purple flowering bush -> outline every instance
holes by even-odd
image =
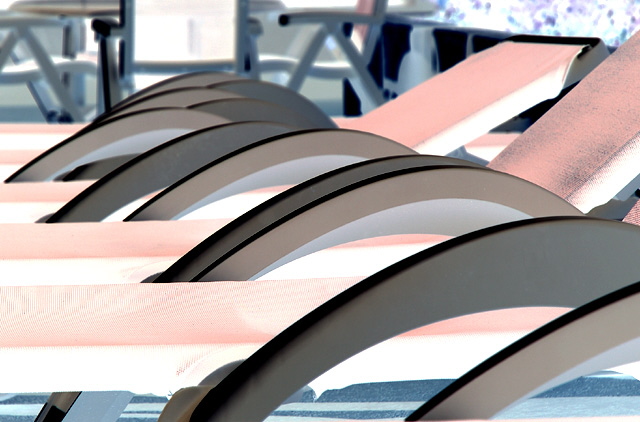
[[[527,33],[549,35],[582,36],[594,36],[602,38],[609,45],[618,46],[640,28],[640,0],[431,0],[438,3],[441,9],[436,19],[462,26],[486,28],[517,33]]]

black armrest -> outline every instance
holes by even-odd
[[[92,20],[91,26],[93,31],[98,35],[102,37],[107,37],[111,36],[113,29],[120,29],[120,25],[115,19],[107,18],[97,18]]]
[[[355,24],[365,24],[382,23],[383,17],[350,12],[330,12],[300,12],[281,14],[279,17],[279,24],[282,26],[286,26],[292,24],[307,24],[311,23],[322,24],[329,24],[333,23],[342,24],[350,23]]]
[[[111,37],[116,32],[122,28],[117,20],[109,18],[97,18],[92,20],[91,27],[95,34],[96,41],[99,41],[98,48],[103,101],[104,113],[111,111],[113,105],[119,101],[118,77],[116,69],[118,65],[116,58],[116,52]]]

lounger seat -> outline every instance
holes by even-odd
[[[3,274],[0,278],[0,285],[71,284],[138,283],[162,271],[212,233],[224,226],[229,220],[218,219],[192,221],[125,223],[77,223],[61,225],[49,224],[0,224],[0,232],[3,239],[13,239],[0,245],[0,265]]]
[[[58,210],[81,192],[89,187],[92,182],[88,181],[72,181],[74,182],[57,183],[44,187],[41,182],[27,182],[16,184],[0,184],[0,221],[6,223],[32,223],[40,220],[45,216],[52,214]]]
[[[101,391],[120,390],[167,395],[184,386],[196,385],[215,368],[245,358],[287,326],[325,300],[353,284],[349,279],[319,280],[320,289],[309,289],[311,281],[305,284],[295,281],[276,281],[257,284],[241,283],[194,283],[74,286],[1,286],[0,291],[6,306],[2,306],[3,320],[7,321],[0,333],[3,375],[0,386],[3,391],[24,392],[59,391]],[[301,300],[274,308],[272,300],[264,300],[275,291],[287,291]]]

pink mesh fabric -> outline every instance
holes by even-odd
[[[40,150],[28,149],[23,150],[2,150],[2,152],[0,164],[12,164],[21,165],[25,164],[38,156],[41,152]]]
[[[162,272],[183,255],[228,222],[230,220],[199,220],[195,221],[157,221],[126,223],[121,222],[103,223],[27,224],[0,224],[0,238],[8,240],[0,243],[0,285],[52,285],[138,283],[155,274]]]
[[[557,96],[562,88],[571,63],[581,51],[582,46],[518,43],[504,42],[495,47],[472,56],[459,65],[430,79],[402,95],[360,118],[339,121],[341,127],[372,132],[392,139],[425,153],[442,154],[450,152],[483,134],[517,114],[542,101]]]
[[[624,219],[623,221],[626,222],[638,225],[640,225],[640,202],[638,202],[630,211]]]
[[[0,390],[16,392],[99,390],[125,390],[165,394],[187,385],[195,385],[212,371],[229,362],[244,358],[293,322],[328,299],[354,284],[358,280],[337,279],[333,280],[304,280],[251,283],[226,282],[81,286],[34,286],[0,287],[2,325],[0,329],[0,365],[3,375],[0,380]]]
[[[356,7],[356,13],[367,15],[372,15],[375,11],[376,4],[378,0],[358,0]],[[367,25],[356,25],[354,29],[357,33],[361,40],[363,40],[366,38],[369,28]]]
[[[212,371],[225,364],[246,357],[267,341],[308,312],[356,283],[360,279],[332,278],[246,283],[230,282],[79,286],[0,287],[2,325],[0,329],[0,365],[3,375],[0,379],[0,387],[5,391],[36,392],[40,391],[125,390],[163,394],[185,386],[196,384]],[[498,336],[507,338],[507,344],[524,333],[563,313],[563,309],[538,308],[499,311],[448,320],[412,331],[387,342],[381,353],[411,350],[421,345],[431,352],[449,354],[470,341],[485,347],[472,350],[471,357],[484,353],[487,346],[495,345]],[[433,359],[437,364],[425,370],[449,375],[463,371],[465,359]],[[446,347],[453,342],[456,348]]]
[[[574,89],[551,110],[510,145],[495,159],[489,164],[491,168],[513,174],[537,184],[564,198],[584,212],[611,199],[638,174],[638,162],[640,155],[640,122],[637,116],[640,105],[638,69],[640,65],[640,35],[636,35],[593,71]]]
[[[67,202],[92,184],[92,181],[75,181],[62,183],[54,182],[32,182],[10,183],[0,184],[0,203],[37,202]]]
[[[228,222],[228,220],[195,220],[193,221],[167,221],[91,223],[39,224],[0,224],[0,238],[12,240],[0,242],[0,260],[86,258],[112,258],[132,256],[180,256]]]
[[[4,151],[0,156],[0,163],[15,162],[15,158],[11,161],[7,161],[7,157],[4,152],[21,150],[30,155],[41,152],[60,142],[83,128],[85,124],[52,125],[48,124],[12,124],[4,123],[0,125],[0,151]]]
[[[71,135],[76,131],[82,129],[83,125],[57,125],[35,124],[0,124],[0,181],[4,180],[18,170],[21,166],[35,158],[43,152]],[[0,193],[0,198],[4,197]]]
[[[8,183],[0,183],[0,223],[32,223],[58,210],[65,204],[89,186],[93,182],[87,181],[75,181],[73,182],[40,182]],[[0,172],[7,166],[0,165]]]

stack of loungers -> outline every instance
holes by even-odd
[[[215,73],[182,76],[142,91],[37,156],[36,151],[55,136],[48,127],[35,143],[2,156],[8,182],[0,186],[0,260],[3,327],[0,331],[1,391],[32,392],[59,391],[51,396],[38,420],[71,420],[100,407],[101,420],[117,420],[132,393],[172,394],[161,421],[262,420],[291,396],[338,363],[382,341],[401,360],[408,346],[431,348],[438,334],[464,333],[498,349],[562,313],[561,317],[462,377],[416,411],[409,418],[445,419],[489,418],[511,404],[577,376],[626,363],[636,326],[612,317],[610,309],[632,312],[639,274],[640,230],[633,224],[585,216],[592,210],[638,222],[638,211],[633,206],[637,176],[636,69],[640,38],[634,37],[610,57],[599,40],[528,39],[526,43],[507,41],[476,55],[359,119],[332,121],[302,97],[276,86]],[[482,134],[577,82],[576,88],[485,166],[443,155],[464,147],[482,146]],[[591,341],[598,347],[568,346],[566,360],[554,355],[555,336],[579,336],[584,319],[606,328]],[[458,378],[464,370],[457,357],[431,362],[412,377]],[[462,346],[477,363],[488,353]],[[197,211],[207,218],[178,219]],[[539,344],[534,357],[527,354],[530,346]],[[211,209],[220,200],[237,200]],[[534,360],[549,370],[537,372]]]

